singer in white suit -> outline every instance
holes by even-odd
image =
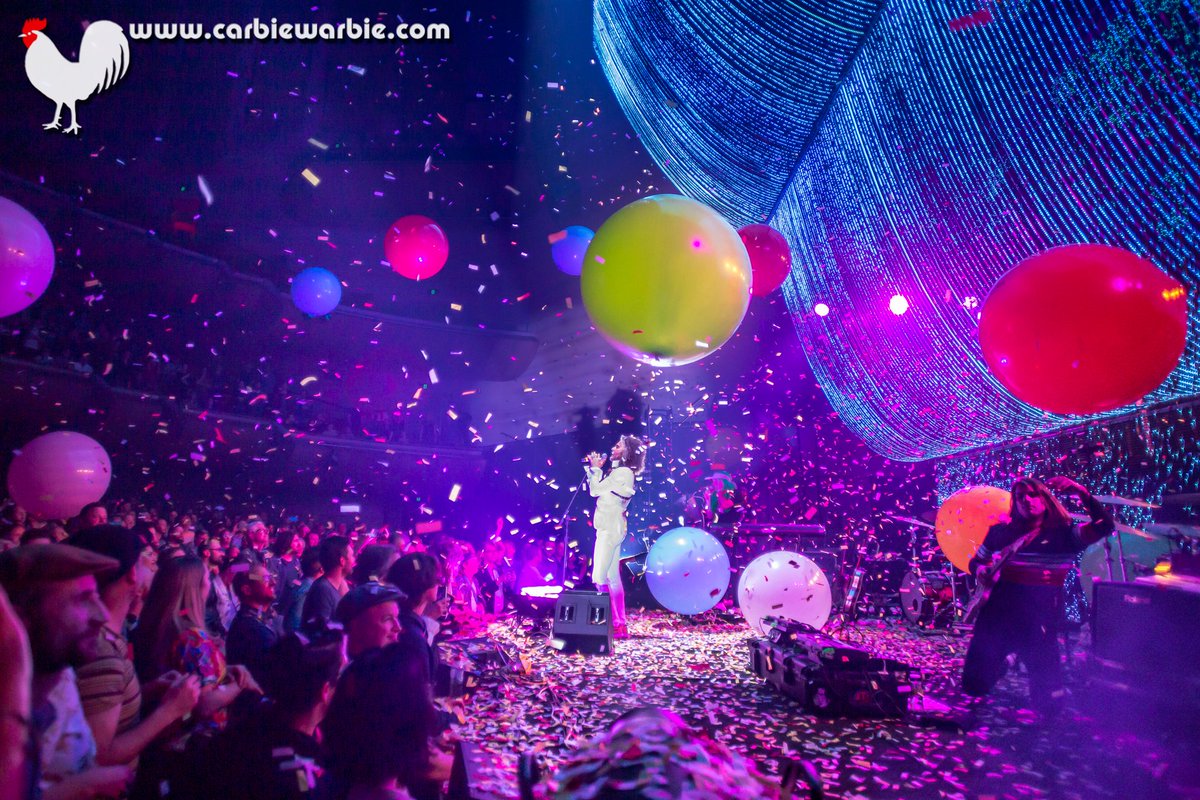
[[[620,546],[627,533],[626,509],[636,491],[635,478],[642,470],[645,458],[645,446],[636,436],[623,436],[611,450],[612,468],[606,476],[601,472],[606,456],[595,453],[589,454],[586,469],[589,493],[598,500],[592,522],[596,533],[592,577],[598,591],[606,592],[610,595],[614,636],[624,639],[627,635],[624,595],[620,572]]]

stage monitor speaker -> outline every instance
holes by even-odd
[[[551,646],[566,652],[579,652],[592,654],[609,655],[612,651],[612,635],[611,602],[608,594],[594,591],[564,591],[559,597],[555,608],[551,642]]]
[[[1200,610],[1200,589],[1188,588],[1178,579],[1161,579],[1156,583],[1095,581],[1092,626],[1093,650],[1093,674],[1101,681],[1131,693],[1176,705],[1200,706],[1200,639],[1196,633]]]

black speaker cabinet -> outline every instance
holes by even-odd
[[[559,597],[555,608],[551,642],[552,646],[565,652],[578,652],[605,655],[612,653],[612,627],[610,598],[608,594],[591,591],[563,591]]]
[[[1123,583],[1100,581],[1095,582],[1092,624],[1093,651],[1092,658],[1093,675],[1104,683],[1127,692],[1176,705],[1200,706],[1200,606],[1200,591],[1193,582],[1167,578],[1150,583],[1140,582]]]

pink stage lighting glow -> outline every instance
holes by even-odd
[[[830,307],[824,303],[817,303],[813,309],[814,313],[818,316],[823,317],[827,316],[830,312]]]
[[[522,588],[519,593],[523,596],[545,599],[556,598],[561,594],[563,587],[555,585],[548,585],[544,586],[531,586]]]
[[[896,315],[903,315],[909,308],[909,304],[907,300],[903,295],[897,294],[892,297],[889,302],[889,309]]]

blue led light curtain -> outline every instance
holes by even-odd
[[[783,289],[812,368],[843,420],[876,450],[896,459],[921,460],[1055,429],[1080,419],[1045,414],[1014,399],[989,375],[976,338],[979,305],[997,279],[1023,258],[1055,245],[1084,242],[1112,243],[1145,256],[1190,288],[1190,342],[1180,366],[1148,402],[1167,401],[1200,393],[1200,190],[1200,41],[1200,10],[1184,0],[1131,3],[1018,1],[987,4],[892,0],[872,19],[868,3],[824,2],[826,19],[867,19],[865,37],[827,106],[783,191],[772,195],[784,152],[754,102],[733,105],[749,118],[720,129],[696,114],[672,121],[672,109],[655,109],[664,87],[682,99],[701,89],[713,96],[750,83],[745,72],[773,62],[776,53],[802,62],[761,77],[805,119],[824,83],[811,81],[809,62],[821,59],[822,47],[782,49],[799,17],[785,17],[786,0],[596,0],[597,48],[630,119],[663,169],[683,190],[712,203],[739,225],[767,213],[792,244],[795,267]],[[776,21],[757,29],[703,30],[707,38],[738,37],[737,58],[676,61],[673,53],[692,32],[680,29],[645,37],[646,24],[618,30],[614,22],[647,15],[671,18],[677,5],[697,19],[720,20],[742,5],[754,5],[756,17]],[[900,317],[889,311],[889,298],[904,295],[910,309]],[[747,179],[754,163],[765,164],[762,185]],[[811,313],[816,302],[832,309],[824,318]],[[653,83],[638,76],[655,64]],[[777,85],[789,80],[797,84],[793,94]]]
[[[769,219],[824,108],[882,1],[714,2],[710,0],[597,0],[594,11],[596,48],[619,102],[648,151],[682,192],[718,210],[738,226]]]

